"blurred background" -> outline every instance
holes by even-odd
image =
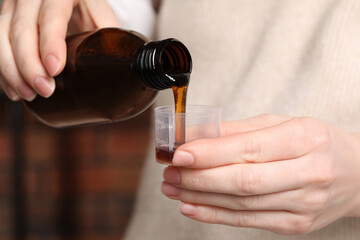
[[[150,122],[150,109],[134,119],[118,123],[88,127],[73,128],[60,130],[48,127],[36,120],[23,106],[21,102],[16,103],[9,101],[0,89],[0,240],[25,239],[37,240],[44,239],[70,239],[103,240],[114,239],[121,240],[132,211],[144,157],[147,149],[151,129]]]

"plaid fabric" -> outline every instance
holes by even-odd
[[[12,103],[2,96],[0,103],[0,240],[15,239],[84,239],[88,240],[97,239],[121,239],[131,213],[142,164],[148,143],[150,130],[150,110],[131,120],[113,124],[60,130],[48,127],[39,122],[23,108],[21,103]]]

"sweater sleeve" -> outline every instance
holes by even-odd
[[[122,28],[132,30],[139,32],[148,37],[151,38],[153,34],[155,22],[155,10],[153,7],[153,0],[107,0],[109,4],[112,8],[119,21]]]

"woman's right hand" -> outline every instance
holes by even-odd
[[[88,0],[4,0],[0,10],[0,86],[11,100],[16,101],[23,99],[31,102],[38,94],[44,97],[50,97],[55,89],[55,82],[53,77],[57,76],[64,69],[66,61],[66,44],[65,39],[68,33],[74,34],[79,32],[95,30],[99,28],[108,27],[119,27],[119,23],[107,2],[108,1]]]

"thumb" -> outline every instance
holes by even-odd
[[[47,71],[51,76],[55,76],[59,74],[63,69],[65,65],[66,59],[66,44],[65,40],[66,36],[68,22],[71,16],[72,11],[73,7],[72,0],[64,0],[60,1],[44,0],[42,3],[41,9],[39,14],[40,50],[41,57],[44,65]]]
[[[231,135],[242,132],[247,132],[269,127],[280,124],[284,122],[288,121],[294,117],[292,117],[283,115],[263,114],[254,117],[242,120],[225,122],[222,122],[221,127],[221,136],[226,136]]]

